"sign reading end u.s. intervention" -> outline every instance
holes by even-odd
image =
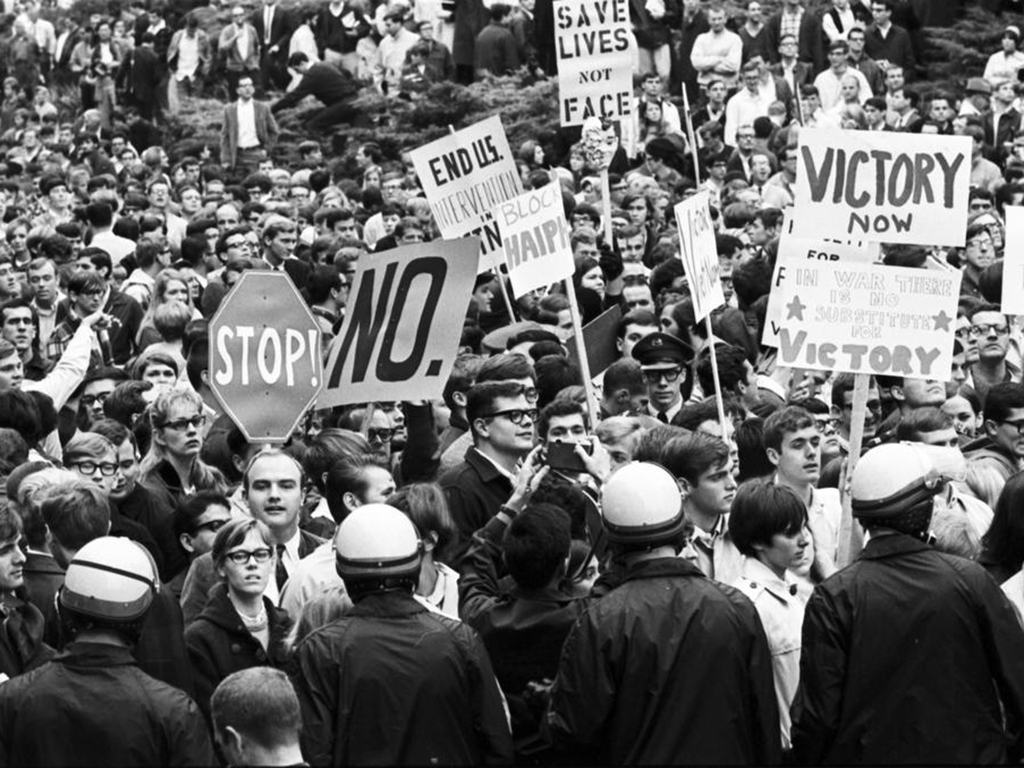
[[[796,182],[794,235],[800,237],[916,244],[964,246],[967,218],[972,146],[971,137],[927,135],[818,128],[801,129]]]
[[[342,326],[333,343],[325,372],[326,383],[318,403],[322,408],[361,402],[440,399],[459,347],[465,315],[474,287],[479,238],[471,237],[455,240],[438,240],[360,257]]]
[[[560,123],[564,127],[582,125],[587,118],[594,116],[616,121],[631,114],[633,101],[632,75],[634,66],[628,0],[554,0],[555,40],[558,62]]]
[[[498,226],[492,213],[495,206],[523,193],[522,184],[500,117],[494,116],[410,152],[410,157],[442,236],[449,240],[476,234],[480,238],[479,271],[484,272],[497,267],[503,260],[502,242]]]
[[[951,370],[954,332],[961,275],[959,271],[938,271],[855,263],[806,261],[790,266],[784,286],[781,326],[778,336],[778,363],[785,366],[928,379],[948,380]]]

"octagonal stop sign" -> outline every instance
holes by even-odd
[[[211,388],[227,413],[250,442],[283,442],[290,436],[307,408],[316,400],[323,383],[323,366],[319,326],[289,276],[283,272],[246,271],[223,300],[210,325],[209,371]]]

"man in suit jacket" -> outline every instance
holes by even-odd
[[[163,66],[155,50],[153,34],[148,31],[143,34],[141,46],[137,47],[133,53],[131,72],[131,88],[141,119],[152,122],[155,116],[159,120],[161,111],[158,96],[159,87],[163,74]]]
[[[240,6],[236,6],[231,10],[232,22],[222,29],[218,43],[218,54],[222,60],[227,74],[230,100],[236,98],[239,79],[244,75],[255,78],[259,72],[259,37],[254,27],[246,21],[246,10]]]
[[[57,34],[54,52],[54,65],[52,73],[52,84],[66,86],[77,80],[77,75],[71,71],[70,66],[72,53],[81,39],[80,32],[77,23],[66,15],[60,15],[57,20]]]
[[[223,166],[245,173],[253,172],[261,160],[268,156],[276,144],[279,130],[268,104],[253,99],[254,91],[253,77],[244,74],[238,81],[238,99],[224,106],[221,140],[221,162]]]
[[[285,67],[292,30],[292,25],[286,11],[278,6],[277,0],[263,0],[262,7],[252,13],[252,25],[256,31],[259,39],[260,79],[261,94],[271,86],[283,90],[289,79]]]
[[[773,63],[780,61],[779,47],[784,33],[788,31],[793,20],[798,25],[797,42],[797,56],[798,60],[811,66],[812,75],[822,71],[827,65],[824,47],[824,38],[819,17],[813,12],[802,7],[801,0],[784,0],[783,8],[767,20],[765,27],[765,45],[767,54]]]
[[[264,249],[262,257],[275,271],[285,271],[290,277],[299,290],[305,289],[311,269],[309,263],[293,256],[297,243],[297,228],[293,221],[281,215],[271,215],[265,222],[262,233]]]

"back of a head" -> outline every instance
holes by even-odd
[[[506,531],[503,542],[503,557],[512,577],[522,589],[540,589],[546,586],[558,575],[568,556],[571,540],[569,516],[562,510],[549,504],[531,504],[514,518]]]
[[[107,535],[111,520],[109,503],[96,486],[77,479],[48,490],[40,505],[42,518],[54,539],[65,549],[78,550],[92,540]]]
[[[233,729],[243,740],[253,742],[268,752],[278,749],[297,746],[302,723],[299,701],[289,678],[283,671],[266,666],[257,666],[232,673],[222,680],[213,693],[210,703],[211,718],[214,732],[219,743],[232,743],[226,729]]]

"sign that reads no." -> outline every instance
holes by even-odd
[[[634,56],[628,0],[555,0],[554,5],[556,51],[558,58],[560,121],[563,127],[579,126],[591,115],[616,121],[631,115],[633,102],[632,74],[634,67]]]
[[[798,237],[847,239],[897,243],[963,246],[967,221],[972,151],[971,137],[811,128],[800,130],[796,179],[794,232]]]
[[[480,238],[479,271],[484,272],[497,267],[503,260],[501,236],[491,211],[495,206],[522,194],[522,183],[499,116],[494,116],[412,151],[410,157],[442,236],[449,240],[476,234]]]
[[[221,404],[249,441],[282,442],[289,438],[302,415],[316,399],[323,383],[320,329],[289,276],[283,272],[246,271],[225,299],[210,323],[209,334],[210,343],[209,358],[210,385]]]
[[[333,343],[326,368],[326,385],[319,402],[325,407],[363,402],[440,399],[458,351],[465,315],[473,291],[480,241],[475,236],[461,239],[433,241],[364,256],[359,260],[342,325]]]
[[[699,322],[712,310],[725,303],[724,292],[721,284],[715,232],[710,214],[710,194],[704,190],[677,204],[674,209],[680,238],[681,257],[694,306],[695,319]]]

